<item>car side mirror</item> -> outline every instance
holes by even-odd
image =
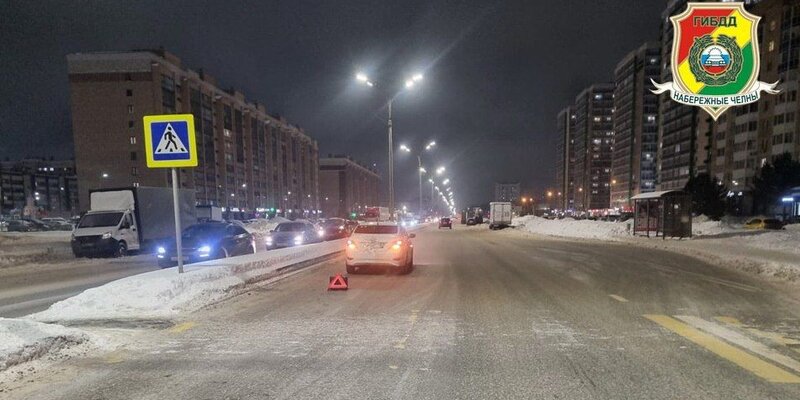
[[[414,238],[416,237],[416,234],[412,233],[410,235],[409,233],[409,238],[413,239]]]

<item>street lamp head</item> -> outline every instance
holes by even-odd
[[[405,85],[406,88],[409,89],[413,87],[415,83],[413,80],[406,80]]]
[[[448,184],[450,180],[446,178],[442,183],[446,185]]]
[[[369,82],[369,80],[365,73],[357,73],[356,76],[356,80],[360,82],[365,83]]]
[[[412,79],[415,83],[416,82],[423,80],[423,75],[418,73],[412,77]]]
[[[441,166],[436,170],[437,175],[440,175],[446,171],[445,167]]]
[[[435,141],[431,141],[430,143],[426,145],[425,149],[428,150],[429,150],[437,145]]]
[[[425,173],[427,172],[425,168],[424,167],[420,167],[419,170],[421,173]]]
[[[404,144],[403,143],[400,147],[400,151],[401,150],[408,152],[411,152],[411,149],[407,146]]]
[[[434,183],[433,179],[428,179],[428,182],[433,184]]]

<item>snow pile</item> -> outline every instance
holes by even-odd
[[[244,256],[187,265],[184,274],[178,274],[176,267],[127,277],[96,288],[89,289],[78,295],[54,304],[47,310],[27,317],[40,321],[58,321],[112,319],[154,319],[174,317],[182,312],[195,310],[224,298],[232,289],[240,287],[247,283],[270,278],[277,275],[282,268],[342,251],[345,245],[343,239],[298,247],[281,249]]]
[[[735,224],[724,219],[719,221],[712,220],[703,214],[692,219],[692,232],[693,236],[705,236],[726,234],[731,233],[742,232],[743,230],[740,224]]]
[[[291,222],[290,220],[283,217],[277,216],[271,219],[258,219],[245,225],[245,227],[250,233],[259,235],[264,236],[272,230],[279,224],[285,222]]]
[[[515,228],[524,232],[554,236],[574,238],[583,238],[607,240],[622,240],[626,237],[629,237],[628,228],[629,222],[632,226],[632,221],[618,222],[597,221],[589,220],[575,220],[570,218],[551,220],[533,216],[526,216],[513,219],[513,224]]]
[[[41,357],[47,353],[57,351],[71,345],[79,344],[89,340],[89,335],[79,330],[58,325],[42,323],[24,319],[8,319],[0,317],[0,371],[21,363]]]

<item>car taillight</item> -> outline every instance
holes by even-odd
[[[347,243],[347,247],[350,249],[354,249],[356,248],[355,244],[352,240],[348,240]]]
[[[401,247],[403,243],[401,240],[397,240],[392,246],[392,249],[395,250],[399,250]]]

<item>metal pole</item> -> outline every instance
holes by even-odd
[[[422,218],[423,213],[422,202],[422,170],[421,157],[422,156],[418,155],[418,163],[419,167],[418,171],[419,181],[419,196],[418,217]]]
[[[183,264],[182,252],[181,227],[180,212],[179,205],[178,176],[176,168],[171,168],[172,176],[173,201],[176,237],[176,252],[178,263],[178,273],[184,273]]]
[[[433,212],[434,206],[434,186],[435,186],[434,182],[431,182],[431,193],[430,202],[431,212]]]
[[[392,114],[392,105],[393,99],[390,99],[388,103],[388,127],[389,173],[389,202],[390,220],[394,221],[395,219],[394,187],[394,171],[393,148]]]

